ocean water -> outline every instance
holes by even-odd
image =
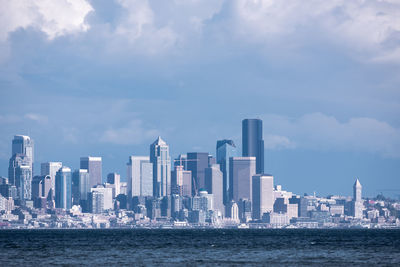
[[[122,230],[108,229],[110,230],[0,230],[0,266],[9,266],[82,265],[155,265],[162,266],[171,265],[184,266],[203,265],[207,266],[222,265],[234,266],[239,265],[291,265],[338,266],[361,265],[400,266],[400,230],[303,230],[297,229],[273,230],[252,230],[248,229],[228,230],[222,229],[216,230]]]

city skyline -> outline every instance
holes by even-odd
[[[172,194],[173,187],[174,183],[170,183],[176,169],[174,166],[184,168],[180,171],[189,171],[192,178],[192,194],[197,195],[200,189],[206,189],[206,174],[207,168],[209,169],[216,166],[221,170],[221,176],[225,167],[221,167],[221,164],[217,164],[218,158],[210,152],[188,152],[184,153],[180,152],[176,158],[171,161],[169,154],[169,146],[159,135],[151,145],[150,154],[155,153],[154,148],[157,152],[157,147],[168,147],[163,151],[167,152],[168,158],[163,164],[171,166],[164,171],[170,176],[169,178],[165,177],[164,179],[169,179],[170,181],[165,187],[164,192],[165,190],[170,191],[164,194],[164,196]],[[129,162],[126,164],[128,173],[123,181],[127,183],[127,196],[132,198],[134,196],[151,196],[150,187],[157,192],[155,196],[160,196],[156,187],[153,187],[153,183],[159,178],[153,176],[154,165],[150,160],[150,156],[129,155]],[[106,175],[102,175],[103,169],[101,156],[79,156],[80,168],[67,165],[63,165],[63,163],[54,161],[35,163],[40,166],[41,166],[40,171],[32,172],[30,174],[32,180],[35,177],[44,177],[48,175],[52,178],[52,183],[55,184],[56,180],[56,173],[63,168],[69,169],[72,176],[73,169],[77,172],[86,171],[90,177],[90,172],[86,169],[93,168],[96,170],[96,178],[92,182],[93,178],[89,178],[87,187],[90,188],[103,183],[107,183],[110,175],[122,175],[114,170]],[[246,173],[248,172],[248,168],[251,168],[249,173],[250,181],[252,180],[253,175],[263,175],[270,176],[264,172],[260,173],[256,171],[256,157],[238,157],[237,154],[245,154],[235,150],[237,149],[232,140],[225,139],[223,140],[216,140],[216,155],[223,144],[224,145],[229,144],[234,147],[235,152],[228,157],[228,165],[229,165],[227,181],[230,187],[232,188],[234,183],[236,184],[236,190],[250,190],[245,188],[250,188],[252,184],[239,178],[235,178],[235,161],[242,175],[247,176],[247,174],[243,174],[243,166],[248,165],[248,167],[244,167]],[[15,151],[14,140],[19,138],[28,139],[30,144],[35,142],[30,136],[22,135],[15,135],[12,144],[12,156],[9,161],[15,159],[15,155],[23,155]],[[197,178],[198,174],[194,171],[199,163],[202,177],[203,186],[199,186],[199,182]],[[145,193],[142,193],[143,187],[142,183],[150,183],[148,182],[143,182],[142,175],[147,175],[149,180],[151,175],[151,183],[146,185]],[[228,199],[232,199],[238,201],[241,197],[233,196],[239,194],[238,192],[228,191]],[[28,153],[31,155],[32,160],[27,161],[28,165],[33,166],[32,163],[34,155],[34,149],[32,144]],[[355,198],[355,187],[358,182],[359,185],[359,177],[356,177],[356,181],[350,194]],[[242,133],[244,133],[244,127],[245,129],[244,122],[250,119],[242,119]],[[293,190],[297,195],[308,194],[308,192],[297,192]],[[135,188],[136,194],[132,192],[133,184],[136,184],[138,188]],[[94,162],[96,165],[99,161],[101,163],[90,168],[90,162]],[[332,192],[324,196],[335,195],[342,195]],[[223,184],[224,184],[223,178],[221,178],[222,184],[220,189],[224,188]],[[205,157],[205,162],[197,158],[199,155],[201,159]],[[244,137],[241,142],[247,142]],[[212,162],[210,162],[210,157],[214,158]],[[147,166],[142,166],[142,164],[151,164]],[[238,186],[238,182],[245,184]],[[55,187],[53,190],[53,199],[54,197]],[[224,197],[224,191],[223,189],[222,200]],[[251,195],[246,196],[251,199]],[[366,197],[375,197],[373,196],[363,196]],[[132,164],[137,161],[136,165]],[[181,158],[184,154],[185,158]],[[10,172],[11,165],[10,164],[9,171]],[[143,171],[147,174],[142,174]],[[262,125],[261,127],[261,134],[262,132]],[[159,150],[158,154],[162,152]],[[3,175],[2,177],[7,177]],[[183,189],[174,189],[179,190]]]
[[[35,162],[62,161],[69,166],[75,165],[77,155],[102,155],[105,174],[117,170],[123,174],[127,155],[147,155],[148,146],[158,135],[166,139],[171,148],[170,154],[173,159],[182,151],[215,151],[215,140],[230,139],[241,149],[241,134],[240,121],[244,118],[258,118],[264,121],[265,172],[274,174],[279,182],[302,192],[328,194],[327,188],[344,195],[352,191],[342,186],[357,176],[362,177],[368,196],[382,193],[395,197],[399,189],[397,185],[400,171],[399,72],[398,12],[400,5],[390,0],[361,2],[291,1],[292,5],[285,5],[275,0],[164,1],[161,5],[158,1],[111,0],[106,2],[83,0],[72,1],[58,0],[52,6],[43,1],[29,1],[19,6],[4,0],[0,36],[0,175],[7,175],[10,146],[9,140],[16,134],[24,134],[32,137],[38,145]]]

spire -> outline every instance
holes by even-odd
[[[356,178],[356,180],[354,184],[355,187],[362,187],[362,186],[358,178]]]
[[[159,135],[158,137],[153,144],[154,145],[166,145],[166,142],[163,140],[162,139]]]

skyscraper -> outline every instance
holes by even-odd
[[[146,156],[130,156],[127,165],[127,178],[128,196],[130,201],[132,197],[137,196],[153,196],[153,165],[150,161],[150,157]]]
[[[55,200],[56,208],[67,209],[71,209],[72,205],[72,186],[71,169],[68,167],[64,166],[58,170],[56,174],[55,193]]]
[[[353,216],[356,218],[362,219],[363,217],[363,210],[362,191],[362,186],[358,178],[357,178],[353,186]]]
[[[48,198],[48,197],[51,192],[51,178],[49,175],[46,175],[42,176],[37,176],[33,177],[32,184],[32,199],[34,200],[38,198]]]
[[[55,177],[57,172],[62,166],[62,162],[47,162],[45,163],[41,163],[41,175],[43,176],[47,175],[50,176],[51,180],[51,184],[52,194],[53,198],[55,195]]]
[[[114,185],[114,193],[115,197],[119,195],[120,193],[120,175],[116,173],[109,173],[107,176],[107,183]],[[152,187],[151,188],[152,190]]]
[[[200,190],[205,188],[205,170],[209,165],[209,153],[195,152],[190,152],[192,153],[187,153],[187,169],[191,171],[193,180],[192,187],[192,194],[194,195],[200,191]]]
[[[264,145],[262,124],[262,120],[258,119],[244,119],[242,122],[242,140],[243,154],[242,152],[243,157],[256,157],[256,174],[260,174],[264,173]]]
[[[229,158],[238,156],[236,147],[233,141],[234,140],[228,140],[224,139],[226,140],[221,140],[217,141],[216,150],[216,154],[217,162],[220,166],[220,168],[223,174],[223,199],[225,206],[229,203],[232,196],[229,195],[229,168],[230,170],[229,161],[230,163]]]
[[[247,199],[252,200],[252,178],[256,173],[256,157],[234,157],[230,159],[230,180],[231,184],[230,186],[232,198],[237,204],[240,199]]]
[[[76,205],[81,205],[81,206],[85,211],[88,206],[87,205],[88,195],[90,192],[89,180],[90,180],[89,174],[87,170],[85,169],[78,169],[80,170],[75,170],[72,175],[72,190],[73,204]]]
[[[29,136],[20,135],[16,135],[12,141],[12,155],[9,162],[9,184],[16,186],[18,194],[19,199],[23,202],[31,199],[31,185],[33,174],[33,167],[34,147],[33,140],[31,140]]]
[[[20,180],[19,185],[20,185],[19,190],[19,194],[20,200],[24,201],[33,199],[32,198],[32,192],[31,188],[32,184],[32,170],[30,166],[26,166],[22,165],[24,166],[19,166],[19,168],[17,168],[17,176]]]
[[[159,136],[155,142],[150,145],[150,161],[153,165],[153,196],[158,197],[170,195],[171,185],[171,161],[169,153],[169,147],[163,139]]]
[[[192,176],[191,171],[186,170],[185,171],[183,166],[179,165],[175,166],[171,176],[171,194],[177,194],[181,196],[192,196]]]
[[[9,184],[16,186],[18,189],[20,186],[20,182],[21,180],[17,173],[20,173],[19,168],[21,166],[27,166],[30,168],[29,158],[26,155],[22,154],[14,154],[10,159],[9,164],[9,168],[8,172],[9,176]]]
[[[213,195],[213,202],[214,210],[216,210],[220,211],[222,215],[224,215],[225,210],[223,202],[223,173],[221,172],[219,164],[214,164],[209,167],[205,169],[205,187],[208,193]]]
[[[26,156],[27,158],[28,164],[32,170],[32,174],[33,172],[34,152],[34,143],[29,136],[19,135],[15,135],[13,140],[12,143],[12,156],[16,155],[17,154],[22,154]]]
[[[90,179],[89,183],[90,187],[93,187],[99,184],[102,184],[102,158],[100,157],[93,157],[89,156],[87,157],[81,157],[80,160],[80,169],[85,169],[88,171]]]
[[[273,211],[274,203],[274,193],[273,176],[268,174],[257,174],[252,177],[252,209],[253,219],[257,220],[262,218],[262,214]]]

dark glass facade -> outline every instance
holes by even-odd
[[[256,157],[256,174],[260,174],[264,173],[264,145],[262,124],[262,120],[258,119],[244,119],[242,122],[242,142],[243,154],[242,152],[243,157]]]

